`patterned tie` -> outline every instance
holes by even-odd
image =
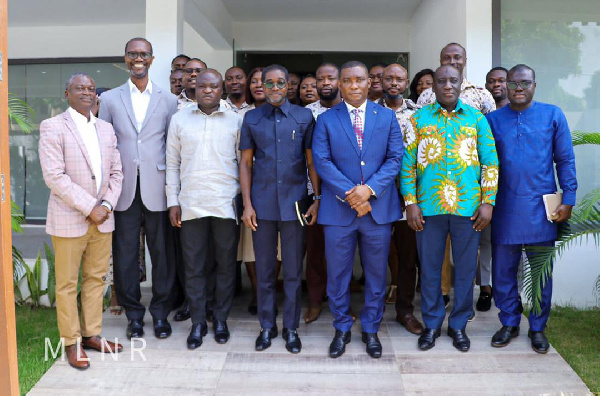
[[[362,150],[362,146],[364,134],[364,129],[362,120],[360,116],[360,115],[362,111],[361,109],[354,109],[353,108],[352,113],[354,117],[353,123],[354,131],[356,136],[359,149]]]

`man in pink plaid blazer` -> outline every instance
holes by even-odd
[[[123,176],[120,155],[116,147],[117,141],[113,128],[110,124],[94,117],[91,113],[92,106],[96,99],[94,82],[88,75],[79,73],[70,77],[67,83],[65,94],[70,106],[65,112],[41,122],[40,129],[39,156],[45,182],[51,191],[48,204],[46,230],[52,237],[55,255],[57,322],[69,364],[78,369],[89,368],[89,360],[81,348],[89,348],[104,352],[120,351],[123,347],[101,338],[104,282],[102,278],[107,273],[112,243],[112,232],[114,228],[113,208],[117,203],[121,190]],[[81,301],[81,319],[78,314],[77,299],[78,272],[81,264],[82,270]]]

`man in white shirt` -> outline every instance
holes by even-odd
[[[197,106],[188,106],[182,109],[174,116],[170,125],[167,143],[167,198],[171,225],[181,228],[181,240],[186,282],[185,286],[192,319],[192,327],[187,343],[189,349],[198,348],[207,332],[206,311],[208,267],[212,267],[209,257],[209,244],[213,245],[215,266],[215,289],[213,303],[213,325],[215,340],[219,343],[226,343],[230,337],[226,321],[230,310],[234,292],[237,249],[239,230],[236,220],[235,198],[240,192],[238,163],[239,159],[238,145],[242,118],[220,102],[223,82],[220,73],[213,69],[201,70],[197,77],[196,88]]]
[[[120,352],[123,346],[101,339],[104,283],[103,278],[108,269],[114,220],[112,210],[120,195],[123,177],[115,133],[111,125],[94,117],[91,110],[96,98],[94,81],[86,74],[78,73],[68,79],[65,94],[70,107],[66,111],[41,123],[40,130],[39,156],[44,179],[51,192],[49,197],[46,230],[52,237],[55,254],[57,321],[61,339],[64,343],[68,362],[75,369],[88,369],[89,360],[82,348],[89,348],[104,352]],[[78,275],[80,266],[82,275],[81,294],[81,321],[78,313],[77,294]]]

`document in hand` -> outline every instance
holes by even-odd
[[[301,200],[295,202],[295,209],[298,220],[302,226],[306,226],[310,220],[310,218],[305,218],[304,216],[313,202],[311,198],[312,197],[307,196],[307,197]]]
[[[543,195],[543,200],[548,221],[553,222],[559,215],[553,215],[554,211],[562,204],[562,193],[557,193],[551,194],[547,194]]]
[[[235,216],[236,216],[235,221],[236,219],[236,225],[239,225],[243,223],[241,219],[242,219],[243,211],[243,202],[242,195],[243,194],[239,193],[232,200],[232,204]]]

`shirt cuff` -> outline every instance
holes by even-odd
[[[101,204],[101,206],[102,206],[106,207],[109,211],[110,212],[114,211],[113,210],[113,208],[111,204],[107,201],[103,200]]]
[[[167,207],[169,208],[175,206],[180,206],[180,204],[178,200],[178,196],[176,195],[169,195],[171,196],[167,196]]]
[[[377,195],[373,189],[374,188],[372,188],[367,184],[365,184],[366,188],[367,186],[371,192],[372,196],[375,198],[377,198]]]
[[[568,191],[563,191],[562,204],[573,206],[575,206],[576,202],[576,192]]]

